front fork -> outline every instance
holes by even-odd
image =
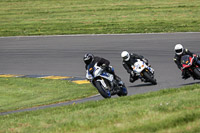
[[[99,78],[97,79],[93,79],[95,80],[101,83],[101,84],[105,89],[109,89],[109,87],[106,83],[106,82],[103,78]],[[110,88],[113,88],[113,82],[110,82],[111,84]],[[95,81],[92,82],[94,86],[95,86],[93,82]]]
[[[101,82],[102,86],[107,89],[108,89],[108,88],[104,80],[102,79],[97,79],[97,81]]]
[[[154,77],[154,69],[149,67],[148,69],[144,69],[143,71],[145,71],[149,73],[150,73],[150,75],[153,79]],[[144,75],[141,71],[140,75],[142,79],[143,78],[144,79],[143,75]],[[149,68],[150,68],[150,69],[149,70]]]

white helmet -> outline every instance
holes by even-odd
[[[122,60],[128,61],[130,59],[130,55],[127,51],[123,51],[121,54],[121,57],[124,59]]]
[[[182,45],[180,44],[176,44],[174,49],[177,55],[181,55],[183,53],[183,49],[184,49]]]

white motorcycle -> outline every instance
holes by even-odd
[[[116,80],[115,80],[113,75],[105,71],[101,67],[97,66],[97,62],[95,65],[88,66],[88,71],[87,69],[86,77],[97,89],[100,94],[105,98],[109,98],[113,95],[117,94],[119,96],[126,96],[127,94],[127,88],[126,88],[124,83],[121,81],[120,80],[121,84],[120,86]]]
[[[133,63],[135,64],[131,66],[133,70],[136,74],[141,80],[142,81],[146,82],[150,82],[154,85],[158,84],[157,83],[156,79],[154,77],[154,69],[148,66],[142,61],[139,59],[137,59],[137,62]]]

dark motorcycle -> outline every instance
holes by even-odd
[[[200,69],[198,65],[196,65],[195,57],[192,57],[188,55],[185,55],[181,57],[182,70],[183,69],[185,71],[186,75],[191,76],[189,77],[193,77],[193,79],[200,79]]]

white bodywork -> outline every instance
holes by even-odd
[[[131,66],[134,72],[138,75],[140,75],[140,74],[145,68],[149,70],[150,70],[150,72],[154,73],[154,72],[153,68],[148,67],[144,62],[139,59],[137,59],[137,62],[133,63],[135,64]]]
[[[96,63],[93,68],[94,69],[93,72],[93,77],[88,71],[87,69],[86,74],[86,78],[90,80],[92,80],[94,78],[99,76],[103,78],[96,80],[100,82],[101,82],[102,86],[103,85],[106,89],[107,87],[103,79],[104,78],[110,81],[111,82],[112,82],[114,78],[113,75],[106,72],[103,72],[103,69],[101,67],[97,66],[97,63]]]

